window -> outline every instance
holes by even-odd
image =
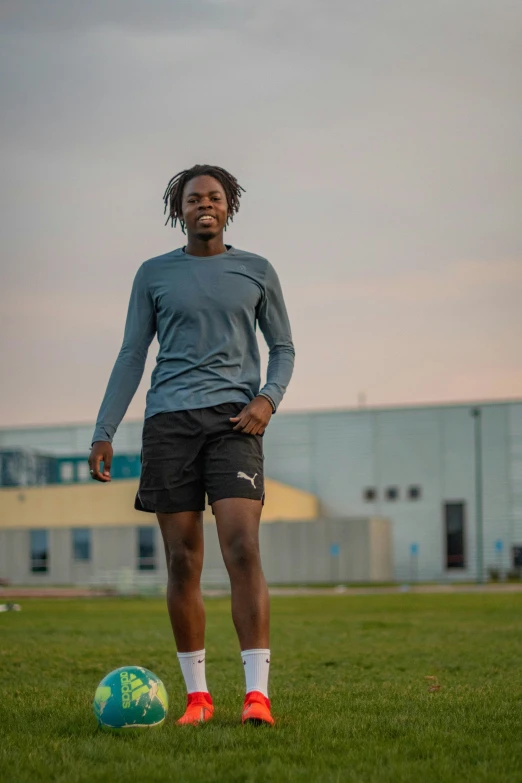
[[[374,502],[377,498],[377,492],[375,488],[370,487],[365,489],[363,494],[365,502]]]
[[[31,571],[34,573],[46,573],[48,570],[49,559],[48,546],[48,530],[30,530],[30,551]]]
[[[79,482],[83,482],[88,481],[90,477],[88,461],[84,460],[86,461],[81,461],[77,463],[77,478]]]
[[[411,500],[419,500],[421,497],[422,492],[420,486],[410,486],[408,490],[408,498]]]
[[[59,469],[60,473],[60,480],[65,483],[72,482],[73,478],[74,467],[72,462],[62,462]]]
[[[91,558],[91,531],[87,528],[77,528],[72,530],[72,537],[73,559],[76,561],[89,561]]]
[[[465,568],[465,504],[464,502],[445,503],[444,510],[446,546],[446,569]]]
[[[398,499],[399,495],[399,491],[397,487],[393,486],[392,487],[388,487],[386,490],[386,499],[389,501],[394,501]]]
[[[155,543],[155,536],[156,528],[151,526],[152,527],[142,527],[138,528],[138,570],[156,570]]]

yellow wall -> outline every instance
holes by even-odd
[[[136,480],[120,480],[105,485],[94,483],[63,485],[52,485],[40,487],[0,489],[0,528],[6,529],[23,528],[88,527],[155,524],[155,515],[134,511],[133,505],[138,483]],[[261,522],[311,520],[318,517],[318,499],[312,495],[267,478],[265,506]],[[208,522],[213,519],[211,509],[207,508],[204,518]]]

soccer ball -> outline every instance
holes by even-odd
[[[100,683],[97,688],[94,699],[94,713],[99,725],[104,728],[119,730],[133,728],[147,728],[159,726],[164,722],[168,711],[168,697],[165,687],[160,679],[150,671],[142,667],[136,666],[127,666],[115,670],[108,674]]]

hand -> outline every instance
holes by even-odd
[[[245,434],[252,435],[262,435],[267,427],[273,413],[272,406],[266,398],[258,396],[253,399],[237,416],[229,420],[237,425],[233,427],[234,431],[241,431]]]
[[[88,460],[92,479],[102,482],[111,482],[110,472],[113,455],[113,450],[112,446],[109,442],[99,441],[93,444],[90,455]],[[104,468],[102,473],[100,463],[104,462]]]

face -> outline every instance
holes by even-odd
[[[219,181],[208,175],[202,175],[190,180],[185,186],[182,199],[182,211],[187,233],[200,239],[208,241],[223,232],[228,218],[228,207],[225,192]]]

